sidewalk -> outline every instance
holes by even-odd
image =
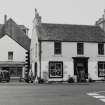
[[[0,86],[41,86],[54,85],[66,85],[64,86],[69,85],[89,85],[100,84],[98,85],[102,84],[105,84],[105,81],[95,82],[89,83],[91,82],[81,83],[74,83],[60,82],[46,83],[41,84],[37,83],[36,84],[32,83],[21,82],[17,81],[9,81],[11,82],[6,83],[8,82],[2,82],[1,81]]]
[[[9,83],[5,82],[1,82],[0,85],[1,86],[34,86],[34,84],[32,83],[20,82],[7,82]]]

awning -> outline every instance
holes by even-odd
[[[13,61],[0,61],[0,67],[21,67],[25,65],[25,62]]]

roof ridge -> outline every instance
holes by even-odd
[[[19,44],[26,49],[29,50],[29,45],[30,47],[29,43],[30,45],[30,38],[26,35],[25,34],[19,26],[20,25],[16,24],[16,22],[11,18],[9,18],[3,26],[2,29],[2,33],[3,35],[7,34],[9,36],[17,42],[19,43],[17,44]]]
[[[45,22],[41,23],[41,24],[45,24],[48,25],[46,24],[51,25],[61,25],[74,26],[87,26],[94,27],[98,27],[95,25],[91,25],[79,24],[70,24],[58,23],[43,23]]]
[[[26,35],[25,34],[19,26],[21,25],[19,25],[11,18],[9,18],[7,22],[10,20],[18,27],[23,34],[23,35],[29,39],[31,39]]]
[[[55,23],[57,24],[53,23],[42,23],[42,27],[38,27],[39,29],[38,31],[40,35],[39,40],[52,41],[57,40],[64,41],[68,41],[72,42],[72,41],[76,42],[74,41],[78,42],[76,41],[92,42],[105,42],[105,33],[99,26],[95,25],[80,25],[74,24],[76,25],[72,24],[59,24]],[[40,29],[41,28],[43,29]]]

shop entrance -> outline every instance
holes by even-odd
[[[10,75],[10,77],[22,77],[22,67],[2,67],[2,70],[6,70],[9,71]]]
[[[74,75],[78,76],[77,77],[77,81],[80,82],[85,82],[88,77],[88,57],[73,57],[74,61]]]

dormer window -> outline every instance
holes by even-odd
[[[61,42],[55,42],[54,45],[54,54],[58,54],[57,55],[61,54]]]
[[[104,55],[104,43],[98,43],[98,54],[100,55]]]
[[[77,54],[79,55],[83,55],[84,53],[84,44],[82,43],[77,43]]]

